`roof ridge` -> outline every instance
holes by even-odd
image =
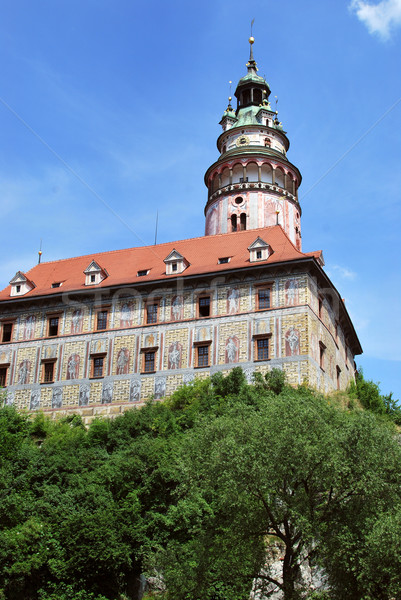
[[[116,254],[120,252],[125,252],[130,250],[151,248],[155,248],[178,243],[203,239],[207,239],[230,235],[241,235],[249,233],[253,231],[271,230],[277,227],[280,227],[285,235],[286,235],[281,225],[272,225],[274,226],[263,227],[234,232],[221,233],[213,235],[204,235],[195,237],[169,241],[158,244],[152,244],[144,246],[136,246],[112,250],[108,250],[81,255],[47,261],[42,261],[29,269],[28,271],[24,272],[25,275],[40,265],[49,265],[62,262],[81,259],[87,257],[93,257],[106,254]],[[291,243],[291,240],[286,236]]]

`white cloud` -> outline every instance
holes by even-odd
[[[335,275],[344,279],[353,280],[356,278],[356,273],[349,269],[345,267],[343,267],[339,265],[331,265],[333,266],[327,268],[326,270],[329,275],[329,276],[334,278]]]
[[[372,4],[364,0],[351,0],[350,9],[356,12],[357,17],[364,23],[371,34],[376,34],[384,40],[388,40],[394,28],[401,25],[401,0],[382,0],[377,4]]]

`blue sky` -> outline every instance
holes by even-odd
[[[366,1],[350,0],[283,0],[279,3],[268,0],[205,0],[201,2],[149,0],[146,4],[132,0],[3,0],[0,10],[0,191],[2,220],[0,285],[3,289],[17,270],[26,271],[35,264],[41,238],[44,261],[60,258],[153,243],[156,211],[159,215],[158,242],[203,235],[206,195],[203,174],[217,156],[215,141],[220,132],[219,121],[228,101],[230,79],[234,85],[246,71],[251,21],[254,17],[255,59],[278,101],[279,116],[292,144],[288,156],[304,175],[300,193],[304,251],[323,249],[327,272],[345,299],[365,352],[357,361],[369,379],[381,382],[381,390],[401,398],[400,368],[401,364],[400,269],[398,255],[401,219],[401,68],[401,0]]]

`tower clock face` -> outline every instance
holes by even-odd
[[[249,141],[249,137],[245,135],[241,135],[241,136],[237,138],[236,143],[237,147],[239,147],[249,145],[250,139]]]

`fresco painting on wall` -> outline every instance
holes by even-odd
[[[181,295],[177,295],[179,296],[175,296],[172,300],[171,309],[171,320],[176,321],[181,320],[183,317],[183,298]]]
[[[83,311],[80,309],[75,309],[72,314],[71,325],[71,333],[76,334],[78,334],[82,332],[83,322]]]
[[[68,358],[67,367],[67,380],[74,379],[78,379],[79,377],[80,356],[77,354],[73,354]]]
[[[128,374],[129,370],[129,363],[130,353],[128,348],[121,348],[117,356],[117,375]]]
[[[225,363],[237,363],[239,359],[239,339],[235,336],[231,336],[226,340],[225,349]]]
[[[227,310],[228,314],[234,314],[239,312],[239,289],[234,287],[229,289],[227,293]]]
[[[168,354],[168,369],[181,369],[182,345],[177,341],[176,341],[169,345]]]
[[[285,335],[286,356],[290,356],[299,355],[300,351],[299,342],[300,338],[300,334],[298,330],[293,327],[287,331]]]

